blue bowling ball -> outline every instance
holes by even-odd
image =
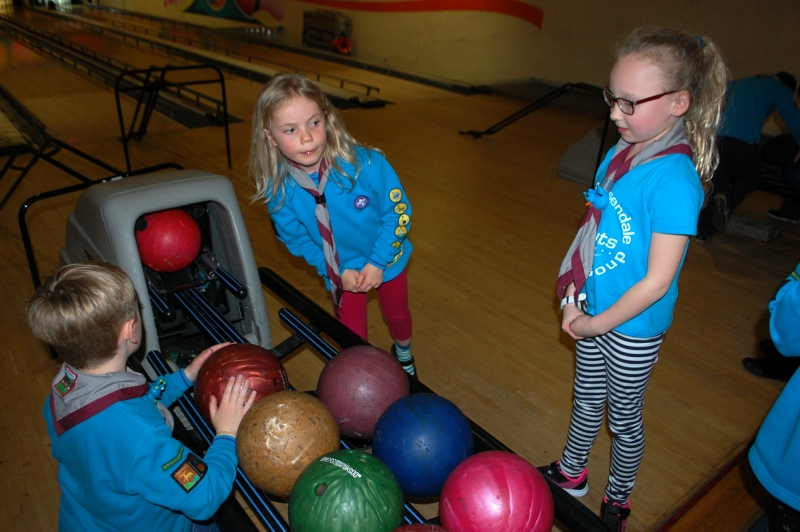
[[[438,496],[448,476],[455,467],[473,453],[473,437],[468,420],[458,407],[445,398],[429,393],[416,393],[397,400],[386,409],[377,422],[373,436],[372,453],[389,467],[395,475],[405,496],[427,498]]]

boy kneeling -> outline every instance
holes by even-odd
[[[135,289],[129,276],[113,264],[96,262],[68,265],[46,280],[29,302],[26,321],[37,338],[50,344],[64,362],[53,382],[43,413],[52,445],[52,455],[59,463],[59,483],[62,491],[59,514],[59,530],[116,531],[151,530],[178,532],[216,530],[216,526],[198,523],[210,519],[231,492],[237,465],[235,438],[240,421],[255,401],[255,392],[249,393],[248,383],[241,375],[229,381],[219,405],[213,396],[209,408],[216,436],[202,460],[171,436],[174,422],[168,407],[192,386],[203,363],[225,343],[205,350],[185,369],[164,377],[149,386],[144,376],[127,370],[126,359],[139,349],[142,339],[142,326]]]

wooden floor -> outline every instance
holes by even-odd
[[[566,437],[574,372],[573,342],[560,331],[554,279],[583,211],[582,186],[556,176],[560,155],[598,123],[599,118],[558,105],[543,108],[493,135],[478,139],[456,134],[461,129],[483,129],[516,111],[529,102],[499,95],[456,95],[369,73],[370,80],[386,93],[407,94],[383,109],[348,109],[341,114],[359,141],[382,149],[401,177],[415,212],[410,238],[416,247],[408,269],[415,328],[414,350],[422,382],[457,404],[467,415],[519,454],[538,466],[558,458]],[[778,284],[798,262],[798,229],[781,225],[782,234],[769,245],[734,234],[723,234],[702,245],[692,242],[681,279],[679,303],[646,396],[647,450],[633,495],[629,531],[656,531],[745,449],[784,384],[754,377],[742,369],[741,358],[756,354],[758,341],[767,335],[767,302]],[[0,254],[6,281],[0,288],[4,303],[0,333],[5,341],[0,363],[5,380],[0,396],[5,407],[0,414],[0,531],[47,531],[56,530],[59,489],[40,408],[58,363],[27,331],[22,313],[33,290],[17,222],[17,208],[34,193],[74,184],[76,180],[40,161],[0,214]],[[46,124],[50,134],[119,168],[125,167],[112,90],[31,51],[0,33],[0,83]],[[189,129],[163,116],[155,116],[144,139],[130,147],[134,169],[170,161],[228,176],[236,187],[258,264],[270,267],[324,307],[329,303],[323,284],[313,270],[287,252],[275,238],[263,206],[250,204],[247,165],[250,126],[246,121],[231,125],[233,168],[227,168],[221,128]],[[744,463],[738,465],[673,528],[677,530],[746,530],[760,514],[761,500]],[[78,195],[38,203],[28,212],[28,223],[42,274],[55,270],[67,220]],[[583,500],[591,509],[599,508],[609,464],[610,435],[602,430],[589,463],[590,492]],[[313,390],[323,361],[305,350],[286,362],[291,382],[299,389]],[[233,115],[248,119],[259,85],[226,75]],[[777,197],[755,192],[738,211],[760,220],[781,201]],[[391,342],[375,301],[370,301],[370,342],[388,348]],[[62,153],[56,157],[94,179],[107,173]],[[267,294],[276,343],[290,334],[275,317],[280,303]],[[123,53],[122,44],[92,37],[109,53]],[[177,61],[153,54],[141,58],[147,65]],[[32,22],[58,28],[60,24],[25,14]],[[14,177],[11,172],[0,184],[3,196]],[[73,28],[62,26],[61,31],[82,35]],[[360,71],[348,70],[346,76],[364,76]],[[302,64],[307,57],[287,58]],[[436,514],[435,504],[423,511]]]

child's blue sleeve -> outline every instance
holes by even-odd
[[[778,351],[785,356],[800,356],[800,263],[796,268],[787,278],[769,304],[770,315],[770,335]]]
[[[303,258],[308,264],[317,269],[319,276],[327,277],[326,263],[322,247],[321,236],[318,241],[311,235],[310,230],[302,223],[301,218],[295,210],[293,194],[293,190],[288,190],[283,205],[277,210],[270,209],[270,215],[274,224],[278,240],[284,243],[291,254]],[[319,235],[313,210],[313,200],[311,200],[310,207],[311,211],[309,215],[313,218],[317,237]]]
[[[218,436],[203,457],[194,454],[171,436],[169,427],[165,424],[154,428],[142,447],[133,459],[133,467],[127,469],[131,475],[127,488],[152,504],[182,513],[193,520],[204,520],[210,518],[231,493],[238,463],[235,448],[235,439],[228,436]]]
[[[194,384],[187,379],[183,368],[181,370],[159,378],[159,380],[163,380],[165,385],[163,391],[160,395],[160,400],[164,406],[169,407],[183,395]],[[158,380],[151,385],[151,388],[160,385]]]
[[[360,179],[366,178],[370,180],[369,186],[375,193],[378,200],[377,207],[381,221],[381,227],[369,258],[369,262],[378,267],[384,269],[395,260],[411,226],[412,208],[405,191],[395,171],[385,158],[380,153],[372,151],[368,159],[364,163],[363,174]]]

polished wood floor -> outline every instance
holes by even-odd
[[[401,177],[415,209],[410,237],[416,248],[408,270],[415,327],[414,350],[422,382],[457,404],[467,415],[515,451],[537,465],[556,460],[563,446],[569,419],[574,368],[573,342],[560,332],[554,279],[583,211],[582,186],[556,176],[562,153],[597,124],[598,117],[560,105],[547,106],[493,135],[476,140],[457,131],[486,128],[528,103],[523,99],[499,95],[459,95],[348,68],[342,76],[367,78],[386,94],[404,95],[382,109],[349,109],[342,112],[349,129],[360,142],[382,149]],[[784,384],[754,377],[742,369],[741,358],[754,355],[767,330],[767,303],[777,285],[797,263],[799,236],[795,226],[781,226],[782,234],[768,245],[734,234],[723,234],[702,245],[692,242],[681,279],[679,304],[646,397],[647,451],[632,499],[631,531],[656,530],[744,450]],[[4,380],[0,421],[0,530],[47,531],[56,530],[59,488],[40,409],[58,362],[27,332],[23,309],[33,290],[17,223],[17,208],[34,193],[74,184],[76,180],[40,161],[0,214],[0,255],[4,273],[1,335],[5,342],[0,358]],[[46,124],[50,134],[119,168],[125,167],[112,90],[23,47],[0,32],[0,83]],[[227,168],[221,128],[188,128],[157,114],[143,140],[130,146],[134,169],[169,161],[229,176],[237,189],[258,264],[270,267],[324,307],[329,299],[316,273],[277,243],[263,206],[250,204],[247,165],[250,127],[247,120],[231,125],[233,165]],[[747,476],[738,465],[719,485],[717,502],[707,497],[674,528],[686,530],[745,530],[758,517],[760,500],[747,491]],[[44,275],[56,269],[67,218],[78,195],[37,203],[27,216],[39,268]],[[55,20],[26,13],[17,15],[55,31],[69,33],[142,64],[179,63],[173,58],[132,51],[117,41],[91,36]],[[602,430],[589,463],[590,492],[583,500],[591,509],[599,508],[608,469],[610,436]],[[291,382],[300,389],[314,389],[323,362],[307,350],[287,361]],[[232,114],[248,120],[259,87],[256,83],[226,75]],[[766,222],[766,210],[780,205],[778,197],[755,192],[739,211]],[[387,348],[391,343],[376,302],[370,301],[370,342]],[[107,174],[66,153],[56,156],[93,179]],[[275,317],[280,303],[267,294],[276,342],[290,335]],[[737,501],[722,521],[713,512],[727,502]],[[0,184],[3,196],[14,177],[11,172]],[[280,57],[303,64],[307,57]]]

